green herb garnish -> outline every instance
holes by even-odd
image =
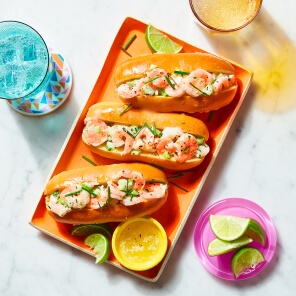
[[[133,56],[128,52],[120,45],[118,46],[127,54],[131,57]]]
[[[208,94],[207,94],[198,88],[192,83],[190,83],[193,87],[203,94],[203,95],[208,96]]]
[[[171,173],[174,175],[177,174],[181,174],[193,172],[196,172],[196,170],[188,170],[186,171],[175,172]]]
[[[59,202],[66,207],[70,208],[69,207],[69,206],[66,201],[61,199],[61,198],[58,197],[57,200],[57,204]],[[67,196],[66,194],[65,196]]]
[[[216,110],[213,110],[210,115],[208,119],[207,118],[207,122],[211,122],[209,121],[211,120],[213,115],[215,111]]]
[[[145,121],[144,124],[155,137],[156,135],[156,134]]]
[[[129,40],[123,47],[123,49],[125,49],[126,50],[134,40],[136,38],[136,34],[133,34]]]
[[[164,170],[164,168],[160,166],[150,163],[150,165],[159,169]]]
[[[131,104],[127,106],[119,115],[121,116],[133,105]]]
[[[83,158],[90,163],[95,166],[97,166],[97,164],[90,160],[90,159],[83,155],[82,158]]]
[[[111,196],[110,192],[110,188],[111,187],[107,186],[108,196],[108,202],[110,205],[110,200]]]
[[[135,136],[127,130],[127,129],[123,127],[123,130],[134,139],[135,139]]]
[[[84,184],[82,184],[82,189],[86,191],[92,195],[96,197],[99,196],[95,193],[93,192],[88,188],[90,187]]]
[[[174,89],[175,89],[175,87],[172,83],[167,75],[166,74],[165,78],[169,85]]]
[[[168,177],[166,178],[169,179],[173,179],[178,178],[184,176],[183,174],[179,174],[179,175]]]
[[[59,194],[59,190],[56,190],[52,195],[55,197],[57,197]]]
[[[168,182],[175,186],[186,192],[190,192],[188,190],[170,181]]]
[[[175,72],[174,70],[174,73],[184,75],[190,75],[190,73],[189,72],[185,72],[176,70]]]
[[[189,150],[189,147],[186,147],[183,152],[183,153],[187,154]]]
[[[162,76],[157,76],[151,79],[144,83],[146,83],[146,84],[151,82],[161,77]]]
[[[166,93],[164,89],[161,88],[159,89],[162,95],[163,96],[168,97],[168,94]]]
[[[80,190],[76,191],[66,194],[65,197],[72,196],[77,194],[81,192],[83,190]]]

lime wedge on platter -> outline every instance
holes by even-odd
[[[96,234],[92,234],[85,239],[84,243],[89,247],[95,251],[96,255],[96,264],[99,264],[104,262],[108,259],[110,252],[111,248],[109,240],[103,235],[98,233],[94,233]]]
[[[235,240],[239,238],[246,233],[250,224],[251,219],[247,218],[243,218],[223,215],[210,215],[209,219],[210,225],[211,228],[213,232],[217,237],[218,238],[224,241],[231,241]]]
[[[245,235],[231,242],[223,241],[217,238],[210,242],[207,249],[209,257],[210,256],[215,256],[227,253],[237,249],[246,245],[247,244],[251,243],[253,240],[249,237]]]
[[[233,256],[231,262],[231,268],[235,277],[236,278],[237,278],[241,275],[246,273],[249,271],[253,271],[257,265],[261,262],[265,261],[265,259],[262,253],[257,249],[250,247],[244,247],[236,252]]]
[[[102,224],[92,224],[76,225],[72,227],[71,231],[71,235],[74,236],[88,236],[95,233],[99,233],[104,235],[108,237],[110,237],[112,236],[112,232],[110,226],[106,223]]]
[[[173,41],[150,24],[149,24],[146,29],[145,35],[146,41],[151,50],[155,52],[162,53],[177,53],[181,51],[182,50],[182,46]]]

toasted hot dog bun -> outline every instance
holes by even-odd
[[[171,74],[176,70],[187,72],[191,72],[197,69],[203,69],[210,73],[235,75],[235,69],[230,63],[218,57],[209,54],[199,53],[179,53],[175,54],[152,54],[144,55],[129,59],[118,66],[115,71],[115,83],[117,87],[128,81],[141,78],[145,76],[145,72],[148,71],[151,65],[155,65]],[[187,94],[181,97],[147,96],[139,96],[127,99],[119,97],[126,104],[132,103],[135,108],[141,108],[161,112],[168,112],[179,111],[191,113],[198,112],[208,112],[212,110],[216,110],[229,104],[235,96],[237,89],[237,84],[236,84],[218,93],[214,93],[209,96],[201,95],[197,97],[192,97]]]
[[[122,115],[119,114],[126,108],[126,105],[120,103],[102,102],[90,107],[86,117],[97,117],[99,118],[108,124],[135,125],[142,126],[146,121],[151,127],[154,122],[157,129],[162,130],[167,127],[180,127],[183,131],[183,132],[191,134],[197,137],[203,137],[206,142],[209,137],[209,133],[205,124],[198,119],[184,114],[168,113],[157,113],[130,108]],[[200,158],[194,157],[183,163],[179,163],[173,159],[165,159],[156,153],[142,151],[140,155],[130,155],[132,154],[121,155],[122,151],[121,146],[111,151],[107,151],[105,143],[96,147],[89,144],[82,134],[82,139],[91,151],[105,157],[123,161],[139,161],[154,164],[168,169],[177,170],[184,170],[192,168],[202,163],[204,157]]]
[[[142,173],[146,181],[163,182],[168,183],[165,174],[160,170],[145,164],[135,163],[121,163],[123,164],[118,164],[77,169],[63,172],[55,176],[47,183],[44,194],[46,195],[46,205],[48,205],[50,195],[57,190],[61,191],[67,187],[74,184],[81,184],[85,182],[96,182],[100,185],[107,186],[107,180],[117,181],[111,177],[122,170],[129,170]],[[57,215],[48,209],[48,213],[56,220],[63,223],[76,224],[89,224],[113,222],[119,222],[151,214],[160,208],[166,201],[168,193],[167,192],[163,198],[156,198],[131,206],[126,206],[122,204],[110,205],[102,207],[102,210],[96,209],[85,208],[78,210],[73,209],[63,217]]]

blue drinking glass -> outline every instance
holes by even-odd
[[[0,23],[0,98],[5,99],[23,99],[36,94],[44,89],[49,82],[53,72],[52,59],[49,53],[46,45],[43,39],[39,33],[31,27],[23,23],[14,21],[4,21]]]

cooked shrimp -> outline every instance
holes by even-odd
[[[129,197],[127,197],[121,201],[122,204],[126,206],[131,206],[142,202],[146,202],[147,201],[140,196],[136,196],[132,198],[128,196]]]
[[[180,163],[184,163],[187,160],[194,156],[197,150],[198,146],[197,139],[196,141],[195,137],[189,134],[184,134],[176,141],[175,145],[176,149],[175,156],[176,161]]]
[[[110,188],[110,197],[115,199],[122,200],[123,198],[126,194],[125,192],[119,190],[117,185],[113,182],[111,181],[107,181],[107,183]]]
[[[162,137],[159,142],[157,146],[157,150],[158,154],[164,154],[165,152],[169,152],[169,154],[173,154],[175,152],[176,148],[172,139],[168,137]]]
[[[155,151],[155,139],[153,133],[146,127],[144,127],[137,136],[135,140],[133,145],[133,149],[137,150],[139,149],[152,152]]]
[[[130,153],[133,147],[134,139],[122,128],[124,128],[130,132],[132,135],[132,133],[129,127],[125,126],[121,126],[117,125],[118,126],[113,126],[113,129],[111,137],[112,137],[112,141],[115,147],[119,147],[125,145],[124,147],[124,151],[120,154],[123,155]],[[125,141],[123,140],[124,138],[125,140]]]
[[[130,86],[127,84],[121,84],[117,89],[117,91],[120,97],[128,99],[128,98],[132,98],[138,96],[142,92],[141,90],[145,84],[145,82],[149,79],[145,78],[143,78],[138,81],[137,82],[135,86]]]
[[[196,152],[196,156],[199,158],[206,156],[209,152],[210,150],[209,146],[205,144],[201,144],[203,145],[199,145],[197,150]]]
[[[165,88],[165,92],[166,92],[168,96],[175,97],[179,97],[183,96],[186,92],[185,88],[185,84],[186,80],[184,79],[179,82],[179,83],[176,81],[178,85],[174,85],[174,89],[169,85]]]
[[[168,83],[165,77],[167,74],[168,73],[164,70],[159,68],[156,68],[147,74],[147,76],[148,80],[146,81],[150,80],[158,76],[160,76],[159,78],[152,81],[151,84],[157,87],[164,88],[168,85]]]
[[[93,195],[90,199],[90,202],[88,206],[89,207],[93,209],[97,209],[102,207],[107,203],[108,197],[108,192],[106,188],[103,187],[105,186],[101,186],[101,187],[96,189],[96,190],[93,192],[97,194],[97,197],[93,197]]]
[[[165,184],[158,184],[154,183],[156,184],[147,184],[144,189],[144,190],[140,192],[140,197],[147,200],[148,199],[162,198],[165,194],[167,189],[167,185]]]
[[[190,75],[186,78],[185,83],[185,90],[190,96],[195,97],[199,96],[201,93],[198,89],[199,89],[202,90],[206,85],[210,84],[213,80],[213,78],[211,74],[204,70],[200,69],[199,69],[190,73]],[[191,83],[194,85],[193,87],[191,84]],[[199,88],[197,89],[195,87]]]
[[[59,201],[58,200],[59,196],[57,195],[53,195],[53,193],[50,197],[49,203],[48,204],[48,208],[54,213],[61,217],[62,217],[67,214],[67,213],[71,211],[71,208],[63,204]]]
[[[233,81],[233,78],[227,78],[229,77],[224,75],[223,75],[219,77],[218,77],[216,81],[213,84],[213,88],[214,92],[220,92],[224,86],[224,88],[229,88],[230,84],[230,80],[232,79]]]
[[[71,185],[63,190],[60,194],[60,198],[63,200],[65,200],[70,208],[75,209],[81,209],[85,207],[89,202],[90,198],[90,193],[84,190],[83,190],[81,185]],[[67,196],[66,195],[70,193],[75,193],[73,192],[77,192],[76,194]]]
[[[182,129],[179,127],[167,127],[163,129],[162,133],[162,137],[166,137],[171,139],[174,140],[180,137],[183,133]]]
[[[112,177],[114,178],[112,179],[119,179],[122,177],[128,179],[132,179],[134,182],[131,189],[140,190],[144,187],[145,183],[145,180],[142,174],[138,172],[127,170],[123,170],[121,171],[120,171]]]
[[[83,131],[83,134],[85,138],[88,143],[94,146],[98,146],[102,144],[107,141],[108,133],[108,126],[103,121],[96,117],[89,117],[85,119],[86,126]]]

